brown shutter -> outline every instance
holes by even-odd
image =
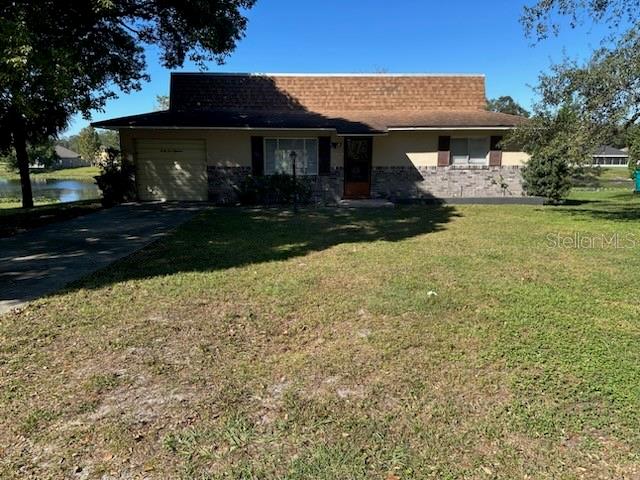
[[[490,141],[490,145],[489,166],[502,166],[502,147],[500,144],[503,138],[502,136],[492,136]]]
[[[331,166],[331,137],[319,137],[318,140],[318,169],[319,175],[329,175]]]
[[[264,175],[264,146],[263,137],[256,136],[252,136],[251,139],[252,172],[253,176],[260,176]]]
[[[451,136],[440,136],[438,139],[438,149],[437,166],[441,167],[450,165],[450,152]]]

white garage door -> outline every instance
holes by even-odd
[[[136,140],[136,179],[140,200],[187,200],[196,201],[207,200],[207,181],[205,140],[145,140]]]

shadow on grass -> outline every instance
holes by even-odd
[[[623,221],[631,221],[640,220],[640,196],[630,191],[616,192],[590,192],[586,191],[584,195],[602,195],[601,197],[591,198],[581,198],[567,199],[563,204],[556,207],[551,207],[564,214],[576,217],[581,216],[597,220]]]
[[[599,208],[577,208],[561,210],[564,213],[573,216],[586,216],[596,220],[623,221],[635,221],[640,220],[640,205],[621,207],[620,205],[616,205],[612,208],[611,204],[601,204]]]
[[[459,215],[452,206],[433,206],[354,210],[340,209],[303,209],[297,216],[287,210],[273,209],[261,209],[219,208],[207,210],[177,230],[174,235],[163,241],[156,243],[77,284],[85,288],[97,288],[121,281],[167,275],[182,272],[214,271],[273,261],[281,261],[315,252],[324,250],[339,244],[383,241],[394,242],[442,230],[451,219]]]

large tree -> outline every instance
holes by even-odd
[[[93,163],[101,145],[100,139],[96,130],[92,126],[87,126],[78,133],[77,144],[77,151],[84,160],[89,161]]]
[[[117,89],[125,93],[141,88],[142,81],[147,80],[144,46],[152,44],[159,47],[161,62],[166,69],[180,67],[188,58],[203,69],[209,61],[223,62],[243,35],[246,25],[244,10],[251,8],[256,0],[91,0],[80,1],[57,0],[0,0],[0,150],[14,147],[20,172],[24,207],[33,206],[29,175],[27,145],[39,143],[65,129],[70,116],[78,111],[89,119],[91,110],[103,108],[107,100],[116,96]]]
[[[630,143],[640,141],[640,136],[633,133],[638,127],[640,120],[640,0],[541,0],[525,8],[522,19],[527,35],[540,42],[552,35],[559,34],[563,18],[568,20],[571,28],[589,21],[602,23],[610,27],[609,32],[587,61],[582,62],[566,58],[562,63],[554,65],[548,73],[541,75],[537,89],[540,101],[536,107],[536,115],[546,115],[548,120],[562,108],[569,106],[575,111],[575,118],[582,134],[570,140],[581,143],[579,150],[592,151],[600,145],[610,143],[617,144],[623,139]]]

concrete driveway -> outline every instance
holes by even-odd
[[[202,208],[199,204],[150,204],[128,204],[101,211],[67,221],[53,224],[11,237],[0,239],[0,314],[31,300],[55,291],[74,281],[140,249],[151,242],[164,236],[171,230],[189,219]]]

